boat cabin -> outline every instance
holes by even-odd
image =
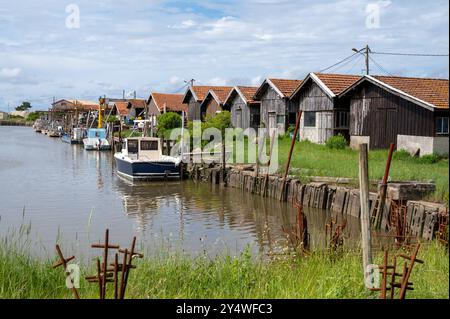
[[[127,138],[124,142],[123,149],[123,153],[130,158],[136,158],[134,159],[144,158],[147,160],[159,160],[162,154],[161,141],[159,138],[151,137],[138,137],[136,138]]]
[[[88,129],[87,136],[87,138],[95,138],[106,139],[106,130],[104,129]]]

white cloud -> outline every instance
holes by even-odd
[[[19,68],[1,68],[0,71],[0,77],[9,78],[14,78],[20,75],[21,71],[21,69]]]
[[[258,86],[266,76],[300,78],[309,72],[323,69],[350,55],[353,47],[361,47],[368,43],[374,51],[387,51],[445,53],[449,50],[449,5],[447,0],[423,1],[393,1],[382,10],[379,29],[366,29],[366,4],[381,2],[385,0],[322,0],[313,2],[304,0],[236,0],[224,1],[202,0],[190,2],[153,0],[149,1],[99,1],[77,0],[81,10],[81,27],[75,31],[64,28],[65,15],[64,6],[54,6],[54,0],[43,0],[38,2],[3,2],[0,11],[0,64],[0,91],[5,99],[14,103],[24,99],[50,101],[52,96],[75,96],[79,98],[94,99],[103,94],[121,96],[124,89],[148,96],[148,90],[175,92],[184,85],[184,80],[194,78],[199,83],[221,85],[249,84]],[[444,58],[402,58],[374,55],[374,59],[392,74],[416,76],[422,75],[448,77],[448,61]],[[350,65],[332,71],[351,72]],[[353,72],[364,68],[362,63],[353,67]],[[373,66],[376,73],[381,72]]]

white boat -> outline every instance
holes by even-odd
[[[87,150],[109,150],[111,146],[110,145],[110,144],[106,138],[106,129],[100,128],[96,128],[98,129],[88,129],[87,133],[87,137],[83,140],[84,148]]]
[[[161,140],[159,138],[149,137],[126,138],[121,152],[115,153],[114,157],[116,162],[117,171],[120,176],[132,180],[180,178],[180,169],[181,157],[177,157],[167,156],[162,154]]]

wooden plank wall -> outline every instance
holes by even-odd
[[[434,136],[434,117],[433,112],[421,106],[406,100],[370,83],[367,83],[359,88],[350,95],[350,134],[354,136],[370,136],[370,140],[371,148],[387,148],[392,141],[396,146],[397,140],[397,135],[430,136]]]

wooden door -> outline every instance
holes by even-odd
[[[370,143],[372,149],[383,149],[388,148],[390,143],[394,143],[396,147],[397,141],[397,112],[396,108],[390,107],[385,107],[383,108],[378,108],[376,111],[375,122],[372,127],[375,127],[373,137],[375,138]]]

